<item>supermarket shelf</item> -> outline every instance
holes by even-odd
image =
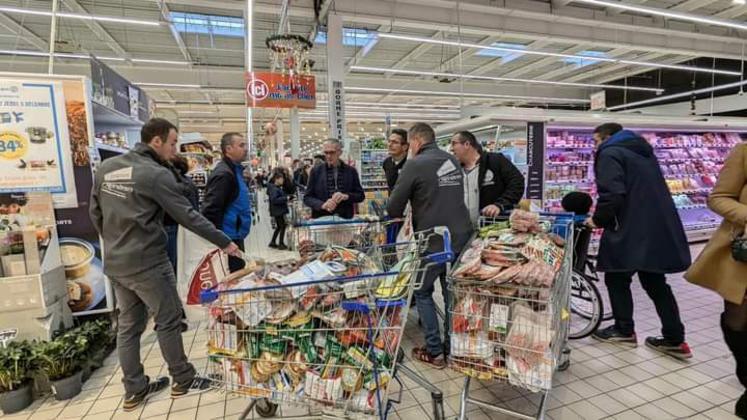
[[[593,164],[593,161],[580,161],[562,162],[548,161],[547,163],[548,165],[559,166],[588,166]]]
[[[701,188],[699,189],[693,189],[687,190],[673,191],[669,190],[672,195],[687,194],[708,193],[712,192],[712,188]]]
[[[677,174],[679,175],[670,174],[664,175],[665,179],[668,180],[687,178],[699,177],[706,176],[717,176],[720,174],[716,173],[699,173],[697,174]]]
[[[564,149],[585,150],[591,150],[595,148],[595,146],[565,146],[553,145],[549,145],[545,148],[550,149]]]
[[[564,185],[585,184],[592,183],[595,181],[593,180],[588,179],[584,180],[550,180],[544,181],[548,184],[553,185]]]
[[[723,163],[725,161],[725,157],[717,158],[707,158],[691,157],[686,158],[674,158],[658,159],[660,163],[678,163],[683,162],[704,161]]]
[[[707,205],[705,204],[695,204],[693,205],[676,206],[678,210],[699,209],[703,209],[707,208]]]
[[[130,149],[123,148],[106,144],[98,142],[95,142],[96,148],[116,153],[124,154],[130,151]]]
[[[728,149],[732,148],[737,145],[736,143],[732,144],[704,145],[687,145],[671,146],[667,146],[651,145],[655,149],[679,149],[702,148],[723,148]]]

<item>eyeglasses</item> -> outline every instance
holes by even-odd
[[[337,153],[338,151],[334,150],[336,151],[323,151],[323,154],[328,155],[333,155]]]

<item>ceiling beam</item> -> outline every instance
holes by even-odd
[[[688,12],[690,12],[709,5],[718,1],[719,0],[686,0],[668,9],[670,10]]]
[[[389,67],[393,69],[401,69],[407,66],[411,61],[415,60],[427,52],[431,49],[436,46],[436,44],[426,43],[422,43],[417,46]],[[430,36],[431,39],[440,38],[445,34],[443,32],[439,31]],[[385,73],[384,78],[388,79],[392,77],[394,73]]]
[[[345,66],[345,74],[348,74],[350,72],[351,66],[360,64],[365,55],[371,52],[375,45],[370,49],[365,46],[358,47],[355,55],[348,60]],[[387,32],[391,30],[391,25],[383,25],[378,28],[378,32]],[[378,44],[378,41],[375,43]]]
[[[735,5],[731,7],[713,15],[712,17],[720,18],[725,19],[734,19],[738,18],[747,13],[747,6],[743,5]]]
[[[458,52],[446,61],[442,63],[437,67],[432,70],[434,71],[442,71],[450,69],[454,65],[458,65],[460,62],[460,52]],[[479,44],[488,46],[500,40],[502,36],[489,36],[484,38],[477,42]],[[465,58],[464,55],[473,48],[463,48],[461,52],[462,58],[463,59]],[[457,73],[464,73],[460,69]]]
[[[5,27],[9,30],[28,43],[32,45],[37,49],[41,51],[48,51],[48,42],[21,24],[17,22],[5,14],[0,13],[0,25]]]
[[[130,56],[120,44],[96,21],[87,19],[83,20],[83,22],[96,36],[107,44],[117,55],[119,57],[129,60]],[[89,12],[75,0],[62,0],[63,3],[74,13],[89,15]]]
[[[531,62],[522,62],[522,66],[518,69],[515,69],[501,74],[502,77],[514,77],[518,74],[524,74],[520,70],[526,67],[534,66],[538,63],[543,63],[540,65],[545,65],[545,63],[557,63],[557,58],[545,57],[547,58],[540,58]],[[468,74],[473,75],[482,75],[494,69],[503,65],[502,58],[499,57],[473,70]],[[537,40],[527,45],[527,49],[537,49],[542,48],[550,42],[543,40]]]
[[[570,65],[563,66],[554,69],[546,73],[539,75],[538,78],[542,80],[550,80],[557,79],[569,73],[579,70],[579,68],[572,64]],[[607,52],[607,56],[611,58],[617,58],[631,52],[630,50],[625,48],[619,48]],[[593,71],[593,69],[586,68],[585,71]],[[605,67],[597,67],[600,69]],[[566,78],[561,80],[566,81]]]
[[[622,71],[618,70],[610,74],[603,75],[594,79],[604,81],[599,83],[601,83],[623,79],[627,77],[635,76],[647,72],[647,70],[638,68],[629,68],[621,72]],[[673,57],[664,59],[659,58],[658,60],[663,64],[676,64],[684,62],[694,57]]]
[[[193,59],[181,36],[181,35],[171,20],[170,13],[171,13],[165,1],[166,0],[155,0],[159,6],[162,18],[166,22],[168,22],[168,26],[171,33],[182,55],[186,62],[190,63],[190,68],[192,65]]]
[[[612,65],[606,66],[581,72],[577,74],[564,79],[564,81],[575,82],[579,81],[596,80],[610,73],[617,74],[621,74],[623,70],[629,69],[633,68],[629,65],[625,64],[614,64]],[[635,58],[635,60],[656,60],[666,56],[666,54],[655,52],[644,54]],[[652,69],[640,69],[639,73],[649,71]],[[680,57],[679,61],[684,61]],[[611,80],[615,80],[618,78],[614,78]],[[659,62],[664,62],[660,60]]]

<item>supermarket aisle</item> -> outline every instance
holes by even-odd
[[[679,419],[683,418],[724,420],[737,419],[730,414],[735,400],[743,390],[733,375],[734,364],[722,340],[718,324],[721,303],[715,295],[690,285],[679,277],[671,279],[688,331],[688,340],[695,352],[691,363],[684,363],[657,354],[644,347],[629,349],[600,343],[587,339],[572,343],[571,367],[566,371],[556,375],[546,417],[556,420],[597,419]],[[166,392],[156,397],[142,409],[132,413],[123,413],[120,408],[122,399],[121,372],[113,354],[84,386],[84,391],[72,400],[59,402],[50,397],[37,401],[23,413],[1,418],[22,420],[63,419],[106,420],[115,419],[176,419],[181,420],[236,419],[246,406],[247,399],[214,392],[172,401]],[[409,318],[403,346],[408,356],[405,363],[420,373],[442,390],[447,418],[453,419],[459,409],[459,395],[464,381],[460,374],[446,370],[435,370],[409,359],[409,352],[414,346],[423,344],[416,314],[412,311]],[[473,382],[473,396],[518,410],[535,410],[539,400],[537,395],[519,391],[505,384]],[[406,378],[402,378],[404,385],[401,402],[390,415],[390,419],[430,419],[431,409],[429,393]],[[190,330],[184,334],[185,344],[190,358],[200,370],[207,366],[206,345],[202,311],[197,307],[193,314]],[[636,318],[639,338],[658,333],[658,322],[652,305],[638,283],[633,283],[636,302]],[[265,249],[271,230],[264,211],[247,244],[250,251],[269,259],[280,259],[294,254]],[[142,353],[146,374],[153,376],[167,374],[154,334],[149,327],[143,338]],[[506,419],[510,417],[469,407],[469,420]],[[287,410],[284,415],[299,413]]]

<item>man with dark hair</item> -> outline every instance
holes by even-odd
[[[389,216],[396,218],[403,217],[408,201],[411,205],[413,230],[420,231],[443,226],[448,227],[451,237],[452,250],[457,256],[468,241],[473,229],[469,219],[469,214],[464,202],[464,176],[458,161],[450,154],[441,150],[435,142],[435,133],[429,125],[424,123],[415,123],[409,131],[408,136],[411,157],[400,173],[396,184],[390,196],[387,208]],[[435,264],[429,266],[423,277],[422,287],[414,292],[419,315],[423,325],[426,346],[413,349],[412,356],[418,360],[440,368],[445,366],[445,356],[442,360],[440,356],[448,354],[449,338],[445,337],[446,346],[444,346],[440,334],[433,295],[436,278],[440,279],[444,302],[449,303],[445,277],[445,264]],[[443,251],[443,242],[434,241],[429,246],[428,252]],[[448,307],[443,331],[448,332]]]
[[[391,194],[398,177],[399,173],[406,163],[408,150],[407,133],[404,129],[394,128],[388,138],[388,148],[389,156],[384,161],[382,165],[384,170],[388,189]]]
[[[497,217],[501,212],[510,211],[518,204],[524,194],[525,188],[524,177],[512,162],[500,153],[489,153],[484,151],[475,136],[470,131],[461,131],[454,134],[451,140],[451,149],[461,164],[465,172],[465,202],[470,213],[470,218],[474,226],[476,226],[480,215],[491,217]]]
[[[313,167],[315,167],[319,165],[324,164],[325,160],[325,158],[324,154],[315,154],[313,157]]]
[[[223,134],[220,143],[223,158],[215,167],[208,180],[204,198],[202,212],[205,217],[213,223],[215,227],[221,230],[243,251],[245,238],[249,235],[252,222],[251,209],[252,209],[250,193],[247,185],[243,180],[243,168],[241,164],[247,157],[247,142],[241,134],[234,132]],[[241,258],[229,257],[229,271],[234,272],[244,268],[246,262]]]
[[[691,263],[688,244],[680,218],[653,149],[646,140],[629,130],[625,130],[618,124],[611,123],[598,126],[593,133],[597,148],[594,167],[598,194],[598,200],[594,215],[586,222],[592,227],[604,228],[597,259],[597,270],[604,272],[615,323],[607,328],[597,330],[592,336],[598,340],[623,344],[635,347],[637,343],[633,318],[633,300],[630,288],[633,275],[637,273],[643,289],[653,301],[662,324],[662,337],[647,337],[644,343],[652,349],[679,359],[691,358],[692,354],[685,340],[685,330],[681,321],[677,303],[670,287],[666,282],[665,274],[685,271]]]
[[[365,197],[356,169],[340,160],[342,145],[338,139],[327,139],[323,145],[323,151],[325,158],[325,163],[314,167],[310,173],[306,192],[303,199],[305,205],[312,209],[312,218],[316,218],[333,215],[348,219],[352,218],[354,214],[354,204],[362,202]]]
[[[165,119],[151,119],[141,129],[141,142],[129,153],[104,161],[95,174],[90,203],[90,218],[102,238],[104,261],[104,271],[111,280],[114,288],[118,310],[117,348],[126,392],[123,409],[130,412],[145,403],[148,399],[168,386],[169,378],[162,377],[151,380],[146,376],[140,358],[140,338],[146,327],[149,311],[153,313],[160,348],[174,382],[171,389],[172,399],[209,389],[211,380],[197,376],[185,353],[181,333],[182,307],[175,285],[174,272],[167,255],[167,240],[163,225],[164,210],[177,222],[221,248],[230,255],[240,255],[237,248],[225,234],[215,228],[193,208],[178,186],[174,175],[166,166],[176,153],[177,128]]]

